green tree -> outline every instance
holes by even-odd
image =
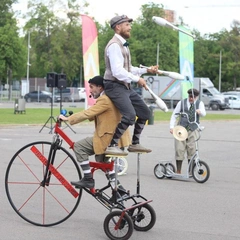
[[[65,6],[57,0],[48,1],[48,6],[41,0],[30,0],[28,5],[29,9],[26,15],[26,24],[24,28],[24,38],[18,35],[19,31],[14,14],[11,9],[11,7],[15,0],[2,0],[0,4],[1,15],[0,22],[0,82],[5,83],[7,79],[18,78],[26,76],[27,58],[28,32],[30,32],[31,39],[30,60],[31,65],[30,70],[29,77],[45,77],[48,72],[61,72],[66,74],[70,85],[75,80],[80,78],[83,64],[82,49],[82,30],[79,12],[84,12],[89,3],[84,2],[81,6],[77,4],[77,0],[68,0]],[[162,4],[149,3],[141,6],[141,15],[133,21],[130,42],[131,48],[132,64],[135,66],[142,64],[148,66],[155,65],[158,61],[160,69],[179,72],[179,45],[178,32],[158,25],[152,21],[152,16],[157,16],[164,17],[164,9]],[[202,36],[195,28],[192,32],[195,36],[194,43],[194,68],[195,76],[208,77],[217,85],[219,80],[219,64],[220,50],[222,53],[222,69],[221,73],[222,83],[222,90],[234,89],[240,85],[239,67],[240,47],[240,41],[239,37],[240,29],[240,25],[238,21],[234,21],[231,27],[231,31],[224,30],[220,32],[206,34]],[[107,21],[102,25],[96,22],[98,33],[99,56],[100,74],[103,75],[105,70],[104,53],[105,47],[114,34]],[[180,17],[181,25],[187,25]],[[61,12],[57,11],[58,6],[61,5]],[[66,17],[62,18],[63,12]],[[157,50],[159,46],[159,55]]]
[[[230,90],[235,90],[239,85],[240,87],[240,71],[239,73],[240,65],[240,22],[238,21],[234,21],[232,25],[232,28],[230,32],[225,32],[220,42],[221,47],[224,49],[223,56],[224,62],[224,66],[223,70],[229,86]]]
[[[54,9],[55,0],[51,2],[51,7],[45,5],[40,1],[33,1],[29,3],[29,11],[27,14],[28,20],[25,26],[25,31],[31,31],[31,42],[32,47],[31,52],[31,65],[30,75],[33,77],[41,76],[42,77],[46,76],[47,72],[66,73],[70,86],[75,77],[80,75],[80,70],[82,63],[82,35],[79,12],[81,7],[77,4],[75,0],[69,0],[66,8],[62,8],[58,15],[57,13],[48,9]],[[67,18],[61,18],[62,15],[66,15]],[[87,2],[83,7],[88,6]]]
[[[16,1],[7,0],[3,0],[0,4],[1,17],[0,20],[0,81],[2,85],[8,81],[11,86],[13,78],[17,78],[23,74],[24,59],[26,55],[26,49],[24,49],[23,44],[21,40],[18,35],[18,29],[16,20],[13,12],[11,8],[12,4]],[[9,93],[9,99],[10,97],[10,91]]]

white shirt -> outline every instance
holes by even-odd
[[[171,116],[170,123],[170,129],[173,129],[175,125],[176,120],[178,117],[179,116],[175,114],[178,113],[180,113],[181,107],[181,103],[182,105],[181,101],[179,101],[174,110]],[[202,101],[200,101],[199,106],[200,113],[199,116],[204,117],[202,116],[206,116],[206,112],[204,104]],[[190,103],[188,98],[187,100],[187,106],[188,110],[190,107]],[[194,103],[195,105],[196,100]]]
[[[143,68],[135,67],[131,66],[130,72],[129,72],[123,67],[124,63],[124,56],[123,58],[122,52],[118,44],[116,43],[112,43],[107,49],[107,55],[109,59],[110,63],[111,70],[114,77],[121,81],[128,83],[134,82],[138,82],[141,75],[145,73],[147,73],[147,69]],[[127,41],[118,34],[115,34],[115,35],[123,44]],[[128,51],[128,47],[124,47],[127,51]]]

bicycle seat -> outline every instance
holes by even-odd
[[[108,171],[112,171],[114,167],[114,161],[112,161],[108,163],[102,162],[90,162],[90,167],[92,167],[96,169],[100,169],[105,172]]]

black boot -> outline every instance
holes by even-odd
[[[83,187],[88,188],[94,188],[95,182],[93,178],[87,178],[83,177],[80,181],[75,182],[71,182],[71,184],[75,186],[77,188],[85,188]]]

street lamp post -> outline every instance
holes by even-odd
[[[175,26],[166,20],[160,17],[153,16],[152,18],[153,22],[154,22],[159,25],[162,26],[170,28],[174,30],[179,31],[193,38],[194,38],[194,36],[188,32],[185,31]]]
[[[29,92],[29,66],[31,66],[30,62],[29,64],[30,52],[31,47],[30,42],[30,31],[28,31],[28,52],[27,67],[27,92]]]
[[[221,92],[221,70],[222,56],[222,51],[220,51],[219,65],[219,92]]]

